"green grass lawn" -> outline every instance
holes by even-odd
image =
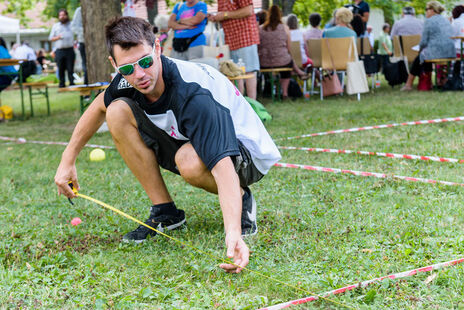
[[[53,178],[63,150],[63,146],[0,143],[0,308],[49,308],[184,309],[254,309],[310,295],[245,271],[238,275],[227,274],[218,268],[218,262],[158,235],[142,245],[127,245],[120,242],[123,234],[135,228],[136,224],[93,203],[77,198],[73,207],[62,197],[58,197]],[[463,188],[279,168],[273,168],[263,180],[251,187],[258,204],[259,234],[246,240],[252,252],[249,268],[315,293],[320,293],[368,279],[462,257],[464,250]],[[266,125],[274,139],[329,130],[388,123],[464,115],[463,93],[421,92],[403,93],[383,85],[375,94],[364,95],[359,103],[353,95],[321,100],[315,98],[274,104],[264,101],[274,120]],[[282,145],[333,148],[464,158],[464,122],[391,128],[278,142]],[[361,309],[464,309],[464,266],[453,267],[400,280],[390,280],[330,298],[337,302]],[[88,158],[91,148],[85,148],[79,157],[77,164],[81,192],[118,208],[143,221],[147,217],[150,201],[115,149],[106,151],[107,159],[102,162],[90,162]],[[186,211],[187,227],[170,233],[175,237],[205,251],[225,258],[222,217],[217,197],[187,185],[180,177],[163,171],[169,189],[178,206]],[[285,150],[282,154],[283,162],[420,177],[464,183],[462,164],[415,161],[352,155],[324,154]],[[23,137],[30,140],[67,141],[79,116],[79,99],[77,94],[62,94],[51,89],[52,117],[47,117],[44,102],[36,104],[34,118],[0,123],[0,136]],[[293,308],[298,309],[343,309],[339,304],[321,300]],[[18,91],[6,91],[1,94],[3,104],[10,105],[20,114]],[[90,143],[113,145],[110,133],[102,133],[93,137]],[[84,222],[75,228],[69,224],[72,217],[80,217]]]

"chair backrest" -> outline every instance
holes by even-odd
[[[300,41],[291,41],[290,50],[291,55],[293,60],[298,67],[301,68],[302,68],[302,58],[300,46]]]
[[[411,50],[413,49],[411,48],[419,44],[421,39],[421,35],[409,35],[407,36],[402,36],[403,54],[405,56],[407,56],[408,62],[412,63],[417,56],[418,55],[418,51]],[[393,38],[394,54],[395,57],[399,57],[401,56],[400,45],[400,41],[399,36],[394,36]]]
[[[367,55],[371,54],[372,46],[371,48],[370,42],[368,37],[365,37],[361,38],[357,38],[357,48],[359,55]],[[362,44],[361,43],[362,40]],[[362,49],[361,47],[362,46]]]
[[[334,66],[336,70],[346,70],[348,61],[349,62],[355,61],[355,53],[353,48],[356,48],[352,37],[347,37],[343,38],[323,38],[321,43],[322,59],[322,69],[333,69]],[[330,55],[333,58],[334,65],[332,63]]]
[[[313,66],[317,68],[323,67],[322,66],[322,59],[321,44],[322,40],[320,39],[310,39],[308,40],[307,41],[307,46],[309,58],[313,61]]]

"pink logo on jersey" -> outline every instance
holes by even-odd
[[[190,18],[195,16],[195,10],[193,9],[189,9],[191,10],[187,10],[183,11],[180,15],[180,18],[178,19],[183,19]]]
[[[234,84],[235,92],[236,96],[240,96],[240,92],[239,91],[235,86]]]
[[[175,134],[175,129],[172,125],[171,128],[171,135],[169,136],[173,137],[177,137],[176,132]]]

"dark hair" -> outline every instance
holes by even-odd
[[[266,30],[269,30],[270,27],[272,31],[276,30],[277,26],[282,23],[281,18],[281,11],[279,7],[275,5],[274,5],[269,9],[269,13],[265,22],[262,27]]]
[[[388,23],[384,23],[382,27],[383,32],[384,31],[388,28],[390,28],[390,25]]]
[[[266,10],[262,10],[257,13],[256,14],[258,22],[258,25],[262,25],[266,21],[268,13]]]
[[[287,25],[291,31],[292,30],[298,29],[298,19],[296,15],[294,14],[289,14],[287,18]]]
[[[6,50],[7,48],[6,43],[4,39],[2,38],[4,37],[0,37],[0,46],[3,46]]]
[[[353,17],[352,21],[350,23],[358,38],[359,37],[365,32],[364,23],[360,14],[354,14]]]
[[[69,15],[68,11],[64,8],[62,8],[58,10],[58,16],[59,14],[59,13],[64,12],[68,17]]]
[[[460,17],[464,12],[464,6],[462,5],[458,5],[453,8],[452,13],[453,19],[456,19]]]
[[[316,13],[311,13],[309,17],[309,22],[311,26],[315,28],[315,27],[319,26],[321,22],[321,18],[320,14]]]
[[[140,44],[146,43],[150,45],[154,45],[156,38],[155,34],[153,33],[152,26],[146,21],[140,18],[125,16],[127,17],[115,17],[108,21],[108,22],[105,26],[105,33],[107,48],[110,55],[114,58],[113,47],[114,45],[118,45],[123,49],[127,50]]]
[[[59,9],[58,13],[58,17],[60,13],[63,12],[66,14],[66,19],[64,23],[66,24],[67,23],[70,21],[69,16],[69,14],[67,10],[63,8]]]
[[[404,7],[403,10],[403,14],[406,15],[415,15],[415,9],[413,7],[407,6],[408,7]]]

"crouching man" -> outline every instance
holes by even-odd
[[[108,88],[95,99],[80,119],[64,152],[55,177],[59,193],[71,198],[76,197],[67,184],[71,180],[79,190],[75,163],[79,153],[103,122],[105,118],[117,149],[127,165],[141,184],[153,204],[150,208],[150,214],[145,223],[159,230],[169,230],[177,228],[185,223],[185,212],[177,208],[167,189],[160,172],[161,167],[179,175],[189,184],[217,194],[222,211],[226,237],[227,256],[237,265],[244,267],[248,264],[249,250],[241,236],[257,234],[256,203],[248,186],[260,180],[280,158],[278,150],[258,117],[244,98],[227,78],[216,70],[205,65],[170,59],[161,55],[159,45],[149,23],[139,18],[127,17],[116,17],[106,25],[106,42],[110,56],[109,60],[118,73]],[[156,233],[142,225],[123,236],[123,241],[142,242],[150,235],[154,237]],[[238,273],[243,269],[231,264],[220,264],[224,271]]]

